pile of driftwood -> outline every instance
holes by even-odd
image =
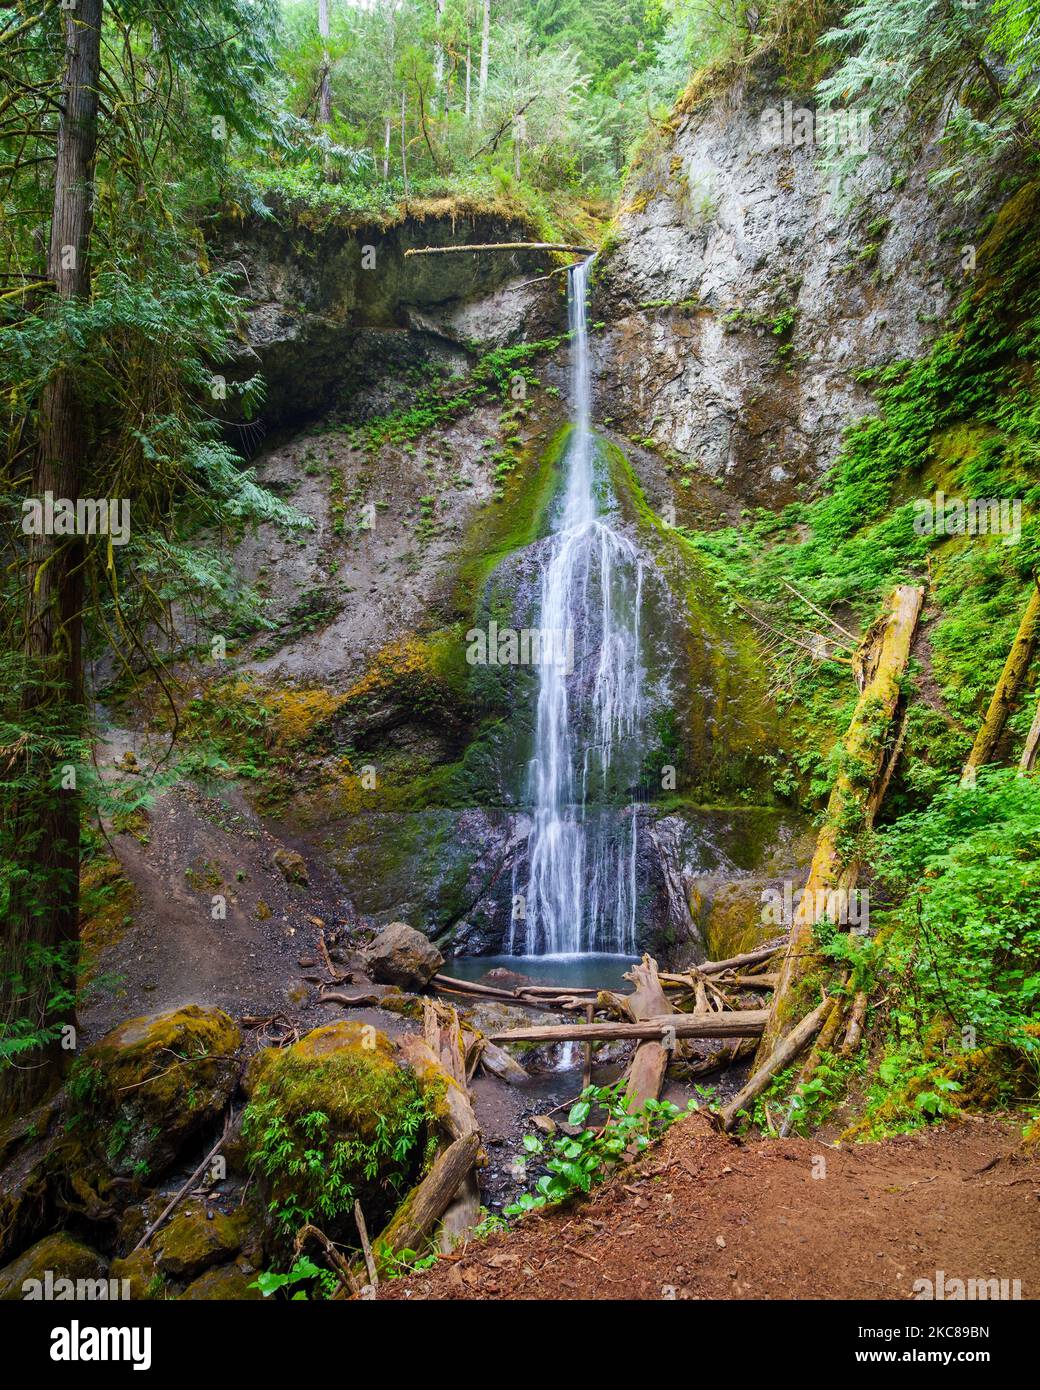
[[[634,1039],[638,1044],[627,1074],[626,1101],[633,1111],[660,1094],[667,1066],[685,1039],[734,1039],[738,1047],[743,1039],[757,1039],[766,1023],[766,1010],[741,998],[745,991],[772,989],[776,978],[762,970],[781,945],[776,943],[731,959],[706,963],[679,974],[660,975],[656,961],[647,955],[623,977],[634,985],[631,992],[521,984],[511,990],[437,975],[431,985],[438,991],[542,1010],[576,1014],[575,1021],[509,1029],[484,1040],[484,1048],[501,1052],[503,1044],[577,1042],[585,1044],[585,1081],[591,1068],[591,1050],[593,1043]],[[700,1063],[702,1072],[732,1061],[736,1048],[729,1054]]]

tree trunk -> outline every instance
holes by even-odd
[[[923,601],[923,589],[900,585],[892,594],[886,612],[867,632],[854,660],[861,693],[844,741],[843,767],[834,784],[804,893],[797,907],[768,1022],[758,1052],[759,1060],[772,1053],[792,1014],[797,1014],[797,1002],[792,1002],[798,986],[818,966],[820,958],[814,947],[814,925],[829,913],[831,895],[851,893],[858,878],[859,863],[846,860],[838,837],[845,832],[870,828],[878,806],[877,788],[885,781],[885,735],[898,705],[901,679],[906,666]]]
[[[75,1021],[74,993],[78,939],[80,809],[74,774],[56,765],[53,752],[33,744],[29,749],[24,791],[11,811],[14,851],[26,873],[16,888],[12,912],[4,928],[4,968],[0,975],[0,1037],[25,1028],[42,1031],[45,1042],[19,1057],[17,1066],[0,1068],[0,1114],[26,1108],[53,1086],[69,1053],[61,1047],[60,1028]],[[66,13],[62,115],[59,122],[47,274],[62,301],[82,298],[89,294],[94,162],[96,151],[102,0],[80,0],[76,9]],[[71,743],[83,730],[82,616],[84,543],[82,537],[40,535],[31,537],[24,651],[27,666],[26,713],[51,709]],[[59,368],[40,394],[38,443],[32,470],[33,497],[79,500],[85,463],[87,423],[74,370]]]
[[[443,91],[445,68],[445,54],[443,46],[440,40],[439,28],[443,18],[444,0],[435,0],[435,20],[437,28],[434,51],[434,86],[435,100],[443,102]]]
[[[391,119],[388,115],[385,124],[384,153],[383,168],[383,176],[384,182],[389,178],[389,170],[392,124]]]
[[[472,89],[472,67],[471,48],[467,44],[466,56],[465,99],[465,116],[467,121],[470,120],[472,112],[472,103],[471,99]]]
[[[482,122],[483,118],[488,75],[490,22],[490,12],[491,0],[483,0],[483,12],[481,46],[478,80],[478,95],[477,106],[478,122]]]
[[[318,27],[323,49],[322,62],[319,77],[319,123],[325,127],[331,122],[331,115],[330,57],[328,43],[330,33],[329,0],[318,0]]]
[[[1033,658],[1040,626],[1040,580],[1035,585],[987,711],[962,772],[962,783],[971,781],[976,768],[991,762],[1009,714],[1017,699]]]
[[[402,86],[401,99],[400,125],[401,159],[404,196],[407,200],[409,191],[408,180],[406,138],[406,91]]]

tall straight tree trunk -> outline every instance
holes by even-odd
[[[389,169],[391,142],[392,123],[390,117],[388,116],[385,123],[384,148],[383,173],[384,182],[389,178]]]
[[[402,86],[401,99],[400,126],[401,154],[402,176],[404,191],[404,196],[407,200],[409,191],[408,180],[406,138],[406,90]]]
[[[318,22],[319,34],[322,40],[323,50],[319,92],[319,122],[323,125],[329,125],[331,118],[330,55],[328,42],[330,33],[329,0],[318,0]]]
[[[471,118],[472,110],[471,94],[472,90],[472,71],[471,48],[467,44],[466,58],[465,99],[465,116],[467,121]]]
[[[24,1109],[45,1094],[59,1077],[64,1056],[60,1028],[75,1021],[74,992],[78,942],[80,809],[74,773],[43,739],[29,744],[18,798],[9,818],[19,875],[11,914],[4,926],[3,966],[0,970],[0,1036],[42,1035],[42,1041],[0,1070],[0,1115]],[[81,0],[66,13],[62,111],[58,131],[47,273],[61,301],[79,300],[89,294],[94,162],[96,153],[102,0]],[[24,649],[27,671],[26,718],[49,714],[63,741],[77,741],[83,730],[82,624],[84,544],[81,537],[38,534],[30,542]],[[33,496],[41,501],[46,493],[75,503],[80,498],[86,455],[87,422],[74,369],[59,367],[40,395],[37,448],[32,469]]]
[[[480,64],[478,78],[478,120],[482,120],[483,116],[488,74],[491,0],[483,0],[483,13]]]
[[[434,55],[434,84],[435,100],[443,104],[444,100],[443,88],[445,72],[445,51],[441,42],[439,29],[443,18],[444,0],[435,0],[435,11],[437,30]]]

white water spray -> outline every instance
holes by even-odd
[[[637,549],[610,524],[614,502],[600,446],[591,428],[591,372],[585,307],[591,259],[570,269],[568,282],[572,361],[571,398],[573,423],[565,460],[566,475],[541,576],[539,622],[542,630],[573,633],[576,660],[573,674],[554,661],[540,664],[534,752],[527,776],[534,817],[528,852],[529,881],[523,894],[526,955],[636,951],[636,868],[637,820],[634,809],[617,805],[626,775],[618,766],[620,750],[636,748],[643,712],[640,624],[644,570]],[[519,923],[514,919],[509,948],[517,942]]]

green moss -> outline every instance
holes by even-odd
[[[319,1028],[288,1049],[258,1054],[246,1080],[252,1095],[242,1123],[250,1164],[262,1181],[276,1230],[287,1237],[306,1221],[315,1221],[326,1231],[335,1231],[360,1199],[372,1224],[379,1225],[407,1188],[421,1164],[429,1116],[426,1102],[414,1074],[399,1065],[389,1039],[369,1026],[347,1021]]]

